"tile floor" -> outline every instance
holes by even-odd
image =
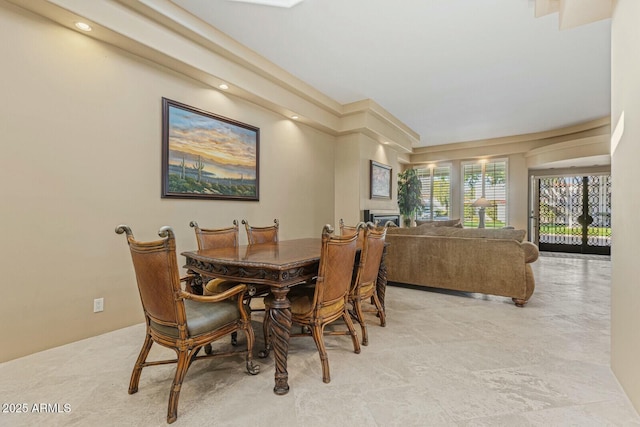
[[[181,389],[177,426],[271,426],[623,426],[640,425],[640,418],[626,397],[610,369],[610,261],[599,259],[541,257],[534,265],[537,289],[526,308],[516,308],[508,298],[388,287],[387,295],[388,327],[370,324],[370,345],[354,355],[349,338],[342,336],[326,337],[332,378],[331,384],[323,384],[317,353],[311,338],[295,338],[291,343],[289,365],[291,391],[285,396],[274,396],[272,359],[259,360],[263,372],[256,376],[246,375],[241,357],[199,361],[192,366]],[[173,369],[169,365],[144,369],[138,394],[127,395],[130,373],[143,339],[143,324],[134,326],[0,364],[0,395],[2,403],[28,403],[28,413],[13,414],[0,413],[0,426],[164,426],[168,395]],[[40,403],[58,403],[61,413],[34,413],[31,406]],[[259,313],[253,318],[259,347],[262,341]],[[168,354],[166,350],[155,346],[152,355]],[[228,346],[226,340],[216,346]]]

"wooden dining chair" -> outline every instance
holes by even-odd
[[[196,221],[191,221],[189,225],[194,229],[199,250],[200,249],[207,249],[233,247],[237,247],[239,244],[239,229],[237,220],[233,220],[233,226],[229,227],[212,229],[200,228]]]
[[[274,242],[278,242],[279,223],[278,219],[274,219],[274,226],[257,227],[249,225],[248,221],[243,219],[242,222],[245,226],[248,242],[249,245],[263,243]]]
[[[381,326],[386,326],[386,321],[385,312],[377,295],[376,290],[376,285],[383,254],[388,223],[383,227],[375,227],[373,223],[368,222],[364,230],[362,250],[360,254],[357,272],[349,293],[349,301],[353,307],[353,313],[361,327],[362,333],[362,345],[368,345],[368,337],[362,304],[365,301],[369,300],[374,306],[376,310],[367,310],[377,313]]]
[[[274,225],[270,226],[259,227],[251,226],[247,220],[243,219],[242,223],[245,227],[247,235],[248,244],[251,245],[265,243],[277,243],[279,240],[279,220],[274,218]],[[270,292],[270,288],[267,286],[254,286],[252,294],[248,301],[249,305],[251,303],[251,299],[256,298],[264,297]],[[256,309],[257,312],[263,309]]]
[[[232,227],[219,228],[213,229],[200,228],[196,221],[191,221],[189,225],[194,229],[199,250],[223,248],[234,248],[239,246],[239,229],[237,220],[234,220]],[[204,286],[203,295],[213,295],[227,290],[236,285],[238,283],[225,279],[216,278],[209,280]]]
[[[355,226],[345,225],[345,224],[342,218],[339,221],[340,234],[344,236],[347,235],[351,234],[355,234],[358,229],[359,231],[359,237],[361,237],[364,232],[364,227],[361,227],[359,230],[357,225]]]
[[[239,246],[239,228],[237,220],[233,220],[233,226],[221,228],[200,228],[196,221],[191,221],[189,225],[194,229],[199,250],[223,248],[234,248]],[[220,278],[214,278],[207,281],[202,287],[202,294],[208,296],[215,295],[226,291],[241,283]],[[249,296],[255,292],[255,287],[247,285],[247,289],[243,297],[246,301]],[[231,342],[233,346],[237,345],[237,332],[231,333]],[[213,349],[208,344],[205,348],[205,353],[210,354]]]
[[[310,330],[310,333],[291,334],[291,337],[306,336],[312,335],[318,350],[322,366],[322,378],[325,383],[330,383],[330,372],[328,358],[323,335],[351,335],[355,354],[360,352],[360,344],[352,321],[347,309],[347,300],[354,266],[357,244],[357,232],[347,236],[339,236],[333,235],[333,228],[329,225],[325,225],[322,232],[321,254],[317,279],[314,286],[294,286],[288,294],[291,305],[292,322],[304,327],[303,330]],[[274,297],[270,295],[265,298],[265,304],[267,311],[265,318],[265,341],[268,349],[270,345],[270,321],[269,310],[274,301]],[[347,331],[334,330],[325,332],[325,326],[342,318],[347,326]]]
[[[129,387],[129,395],[137,392],[143,367],[172,363],[176,363],[176,369],[169,396],[167,423],[173,423],[177,418],[177,409],[181,386],[188,369],[193,361],[218,356],[244,353],[247,371],[255,376],[259,371],[259,367],[252,362],[252,350],[255,341],[249,314],[243,306],[242,299],[236,296],[245,293],[246,285],[238,285],[222,293],[212,296],[201,296],[182,290],[181,283],[192,280],[192,276],[180,277],[177,263],[174,233],[170,227],[162,227],[159,232],[161,240],[146,242],[136,241],[131,230],[127,225],[121,225],[116,228],[116,233],[121,234],[125,233],[130,250],[145,318],[146,332],[144,343],[133,369]],[[239,330],[245,331],[247,345],[246,350],[200,356],[198,354],[203,346]],[[153,342],[176,351],[177,359],[146,362]]]

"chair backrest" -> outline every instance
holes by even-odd
[[[243,219],[241,224],[244,224],[246,229],[248,242],[250,245],[254,244],[274,242],[278,242],[278,237],[279,223],[278,219],[274,219],[274,225],[272,226],[260,227],[250,226],[248,222]]]
[[[233,247],[239,247],[239,229],[237,220],[234,220],[232,227],[221,228],[217,229],[205,229],[198,226],[197,222],[193,221],[190,222],[190,227],[194,228],[198,246],[198,249],[211,249]]]
[[[375,227],[373,223],[369,222],[366,226],[363,239],[364,240],[361,252],[357,275],[354,284],[355,288],[376,282],[383,253],[388,225],[381,227]]]
[[[345,225],[345,224],[342,218],[339,220],[340,234],[340,235],[344,236],[357,233],[356,232],[357,226],[351,226]]]
[[[159,324],[179,328],[186,323],[186,316],[183,301],[175,296],[180,289],[180,279],[175,246],[175,237],[172,229],[167,226],[161,228],[158,234],[164,239],[148,242],[136,241],[131,230],[127,225],[121,225],[116,228],[116,233],[120,234],[125,233],[128,241],[143,309],[147,319]]]
[[[325,307],[333,305],[338,309],[341,310],[343,306],[339,304],[340,300],[346,301],[352,279],[357,246],[357,237],[360,226],[359,224],[355,233],[344,236],[339,236],[333,235],[333,228],[329,225],[325,225],[322,234],[322,244],[321,255],[314,299],[316,307]]]

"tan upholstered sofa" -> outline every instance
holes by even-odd
[[[389,282],[511,297],[517,306],[522,307],[532,295],[535,285],[533,273],[530,264],[538,259],[538,248],[533,244],[524,240],[525,230],[503,229],[481,229],[454,227],[428,223],[416,227],[408,228],[389,228],[386,239],[389,244],[386,259]]]

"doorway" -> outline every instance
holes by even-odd
[[[538,246],[541,251],[610,255],[611,251],[611,174],[594,175],[550,176],[533,177],[533,187],[536,194],[532,222]]]

